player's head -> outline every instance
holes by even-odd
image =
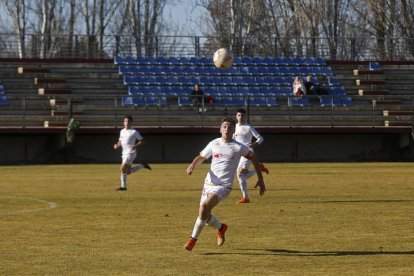
[[[127,128],[131,127],[133,120],[131,116],[130,115],[126,115],[125,117],[124,115],[123,121],[124,127]]]
[[[226,141],[224,142],[228,142],[232,141],[234,132],[235,130],[235,125],[236,123],[234,119],[230,117],[226,117],[221,120],[220,131],[221,134],[223,139]]]
[[[244,123],[245,121],[246,110],[242,108],[239,108],[238,110],[237,108],[236,117],[238,123]]]

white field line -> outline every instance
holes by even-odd
[[[26,197],[20,197],[4,196],[0,196],[0,198],[6,198],[20,200],[27,200],[34,201],[42,203],[47,204],[47,207],[43,208],[30,209],[26,210],[13,211],[4,213],[5,214],[14,214],[25,213],[34,212],[52,209],[58,207],[58,204],[54,202],[51,202],[44,200],[36,198]],[[1,215],[1,211],[0,213]]]

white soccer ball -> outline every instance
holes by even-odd
[[[228,69],[232,66],[233,62],[233,54],[231,50],[226,48],[220,48],[222,49],[218,49],[214,54],[213,59],[214,64],[217,68],[224,69]]]

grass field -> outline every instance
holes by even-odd
[[[211,227],[205,227],[194,250],[188,253],[182,247],[191,233],[197,215],[200,190],[209,165],[203,164],[189,177],[185,172],[187,164],[154,164],[152,171],[142,170],[130,176],[126,193],[113,191],[119,184],[118,165],[6,166],[0,168],[0,275],[304,275],[414,275],[414,163],[384,163],[278,164],[267,164],[272,173],[265,177],[268,193],[260,198],[257,190],[250,189],[252,204],[235,204],[241,194],[236,183],[232,194],[214,210],[215,216],[229,225],[224,246],[217,248],[215,232]],[[249,182],[249,187],[254,187],[255,176]]]

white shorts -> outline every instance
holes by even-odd
[[[132,165],[135,158],[136,158],[137,154],[136,152],[132,152],[134,153],[124,154],[122,156],[122,164],[131,165]]]
[[[238,166],[238,171],[240,171],[242,169],[248,169],[250,167],[251,163],[252,162],[248,159],[242,156],[240,159]]]
[[[215,185],[204,184],[203,191],[202,189],[202,194],[200,200],[200,205],[207,199],[209,195],[215,194],[218,198],[219,203],[222,199],[223,199],[227,197],[230,193],[232,189],[223,186]]]

